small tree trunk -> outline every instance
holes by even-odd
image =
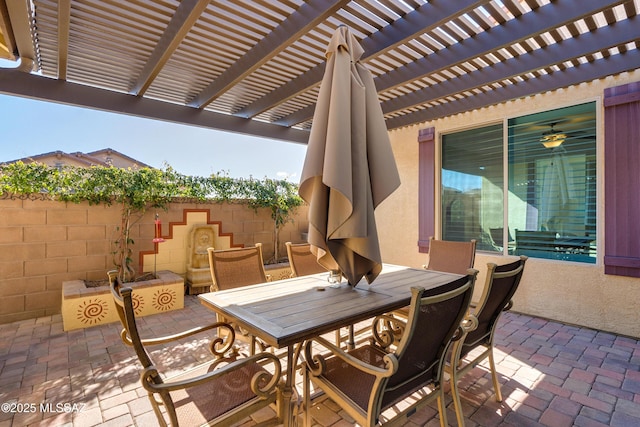
[[[132,281],[135,279],[135,271],[131,265],[131,255],[132,251],[130,246],[131,242],[130,234],[131,228],[131,210],[123,205],[121,219],[120,237],[117,241],[114,257],[116,266],[118,267],[118,276],[121,282],[124,283]]]
[[[279,228],[277,221],[274,221],[274,263],[278,263],[279,261]]]

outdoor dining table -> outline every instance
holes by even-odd
[[[350,287],[345,280],[338,284],[329,284],[327,272],[221,291],[199,294],[201,303],[275,348],[287,348],[287,366],[281,407],[284,426],[294,425],[294,413],[292,403],[295,369],[301,346],[306,340],[409,305],[412,287],[437,288],[462,276],[454,274],[385,264],[381,273],[371,285],[362,280],[356,287]]]

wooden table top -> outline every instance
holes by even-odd
[[[363,280],[355,288],[351,288],[344,279],[339,287],[332,287],[327,281],[328,273],[263,283],[229,290],[199,294],[202,304],[222,315],[229,320],[240,325],[269,344],[278,348],[282,348],[337,329],[409,305],[411,297],[411,287],[435,288],[457,279],[460,275],[411,268],[385,264],[382,272],[371,286]]]

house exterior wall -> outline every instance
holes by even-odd
[[[418,253],[418,130],[433,126],[436,132],[436,159],[440,154],[439,140],[442,133],[466,129],[500,121],[504,118],[533,113],[596,100],[599,109],[597,113],[598,197],[598,256],[596,265],[529,258],[521,284],[514,298],[514,311],[640,338],[640,311],[637,306],[640,299],[640,279],[605,275],[603,262],[604,248],[604,162],[603,95],[604,89],[640,80],[640,70],[516,100],[434,121],[389,132],[401,176],[402,186],[379,206],[376,214],[384,262],[415,266],[426,264],[428,255]],[[507,258],[480,252],[476,256],[475,267],[480,271],[476,289],[476,298],[485,279],[487,262],[505,263]],[[436,211],[436,230],[439,230],[439,215]]]
[[[69,155],[60,155],[56,153],[52,153],[38,157],[35,161],[39,162],[51,167],[67,166],[78,167],[88,167],[91,165],[85,159],[76,157]],[[27,158],[21,160],[27,164],[31,161]]]
[[[4,323],[60,313],[61,307],[62,282],[73,280],[102,280],[107,278],[106,272],[114,268],[111,253],[113,239],[120,222],[118,205],[111,206],[67,203],[45,200],[27,200],[0,198],[0,314],[0,323]],[[178,230],[190,221],[188,213],[195,212],[196,222],[220,221],[222,233],[230,234],[233,245],[249,246],[261,241],[265,262],[274,255],[274,226],[268,209],[260,209],[256,212],[243,203],[172,203],[167,212],[158,210],[162,226],[162,235],[168,242],[158,244],[170,249],[174,244],[173,237],[185,234]],[[132,237],[135,243],[133,258],[135,267],[146,257],[139,253],[154,254],[155,211],[149,210],[133,228]],[[306,232],[308,226],[306,206],[297,209],[292,222],[286,224],[280,232],[280,254],[286,256],[285,241],[301,242],[301,232]],[[185,250],[173,253],[173,263],[178,256],[187,262]],[[143,268],[147,271],[153,271],[153,264],[146,260]],[[159,271],[167,265],[157,265]]]
[[[115,150],[110,149],[106,148],[108,149],[103,149],[87,153],[88,158],[89,157],[98,159],[108,165],[111,165],[118,168],[134,168],[151,167],[143,163],[126,155]]]
[[[38,154],[15,160],[11,162],[21,161],[25,163],[36,162],[45,164],[52,167],[70,166],[87,168],[94,165],[105,166],[110,165],[119,168],[134,168],[151,167],[139,161],[114,150],[108,148],[88,153],[77,152],[71,153],[66,153],[60,150],[47,153]]]

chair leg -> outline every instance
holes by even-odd
[[[458,426],[464,426],[464,416],[463,414],[458,385],[459,375],[460,370],[463,364],[461,358],[462,345],[464,342],[464,338],[461,340],[455,341],[451,348],[449,369],[445,369],[449,374],[450,389],[454,406],[454,409]]]
[[[164,416],[157,404],[153,395],[154,394],[148,393],[148,397],[151,402],[152,407],[155,415],[158,420],[160,426],[162,427],[166,427],[166,421],[164,420]]]
[[[164,406],[170,421],[170,425],[178,425],[177,415],[175,409],[171,400],[169,396],[157,395],[153,393],[148,393],[148,397],[151,402],[154,412],[158,420],[159,425],[162,427],[167,427],[167,422],[164,415],[160,409],[160,405]]]
[[[498,379],[497,374],[494,357],[493,347],[491,344],[489,351],[488,357],[492,376],[493,384],[497,402],[502,402],[502,398],[500,386]]]
[[[310,393],[311,395],[310,387],[310,383],[309,372],[306,366],[304,366],[303,371],[303,393],[304,415],[304,427],[311,427],[311,402]]]
[[[439,411],[440,425],[442,427],[448,427],[447,419],[446,414],[446,409],[444,393],[442,388],[442,384],[440,384],[440,388],[438,397],[437,398],[437,403]]]
[[[452,365],[450,375],[450,386],[454,409],[458,426],[464,426],[464,417],[462,409],[459,391],[458,387],[458,383],[457,366]]]

